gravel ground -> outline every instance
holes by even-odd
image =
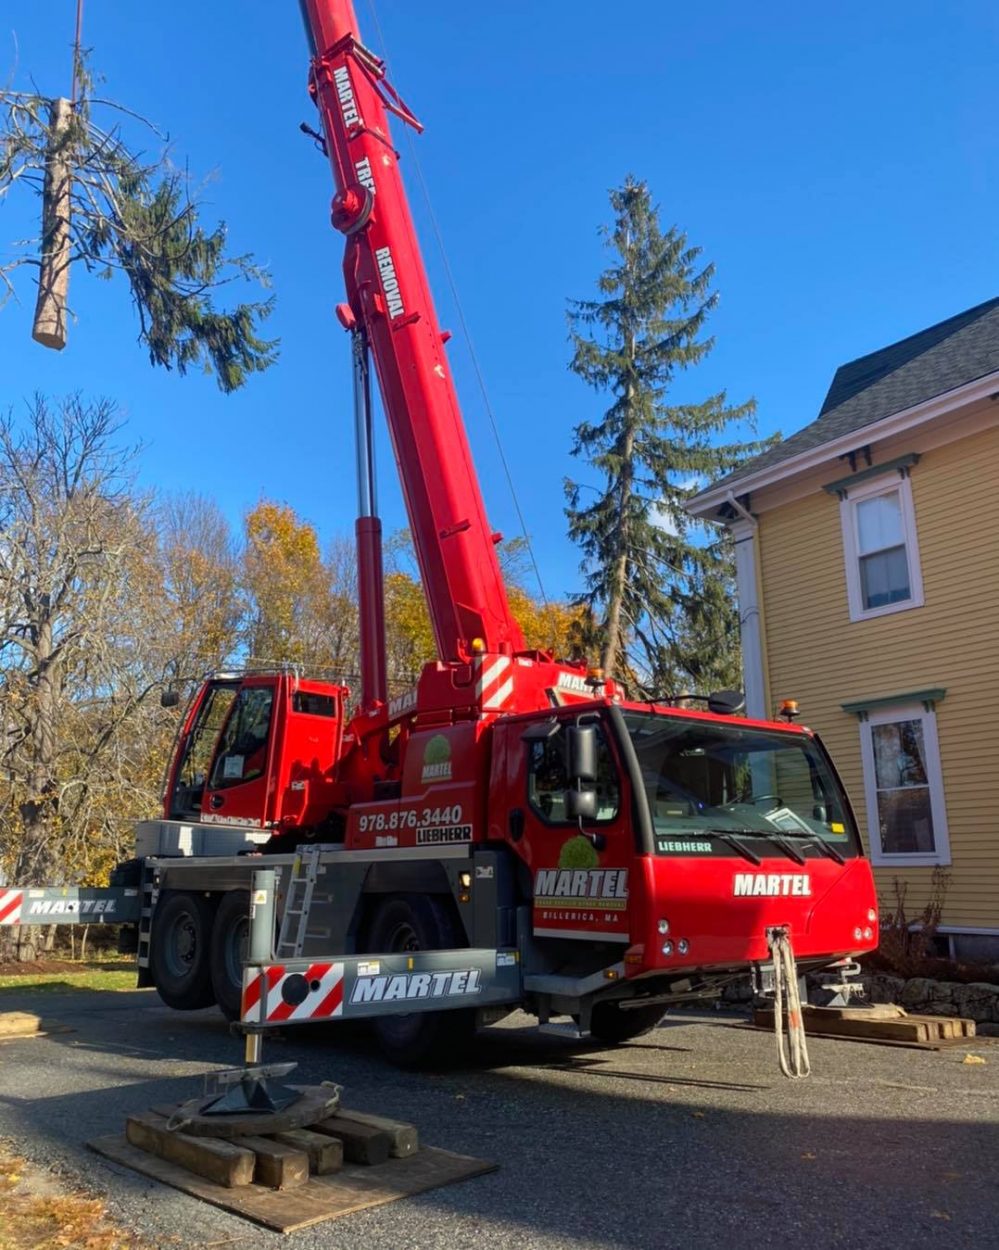
[[[530,1031],[520,1014],[481,1035],[474,1059],[456,1072],[414,1075],[383,1064],[362,1029],[306,1028],[265,1044],[265,1060],[297,1060],[296,1081],[336,1080],[344,1085],[346,1104],[416,1122],[425,1142],[499,1162],[495,1173],[281,1237],[98,1159],[83,1148],[86,1139],[121,1130],[127,1113],[199,1093],[201,1073],[241,1062],[241,1046],[214,1012],[179,1014],[164,1009],[152,992],[109,994],[77,992],[38,997],[4,995],[3,1009],[38,1010],[73,1027],[74,1032],[0,1044],[0,1131],[23,1155],[67,1172],[110,1201],[111,1215],[159,1245],[415,1250],[508,1247],[524,1250],[625,1247],[631,1250],[796,1244],[809,1247],[999,1246],[999,1046],[977,1044],[936,1053],[812,1039],[812,1078],[792,1083],[777,1075],[772,1039],[721,1013],[669,1017],[652,1035],[616,1049],[601,1049]],[[965,1064],[968,1052],[987,1062]]]

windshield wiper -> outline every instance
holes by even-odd
[[[744,837],[754,837],[767,840],[778,846],[782,852],[800,866],[804,866],[808,860],[796,847],[790,845],[786,839],[790,837],[809,838],[817,835],[796,831],[790,834],[782,830],[749,828],[729,829],[718,828],[713,831],[717,836]],[[758,864],[762,862],[758,856],[740,845],[735,847],[748,858],[752,855],[754,862]],[[839,862],[844,862],[841,856]]]
[[[696,829],[696,836],[705,836],[723,841],[740,855],[755,865],[759,867],[762,863],[761,857],[738,840],[747,835],[758,836],[756,830],[732,830],[720,828]]]
[[[791,845],[785,840],[785,836],[783,832],[776,831],[774,832],[768,832],[762,835],[780,847],[783,852],[796,863],[803,866],[807,862],[805,856],[795,847]]]
[[[796,838],[800,840],[807,840],[814,846],[818,846],[823,853],[832,858],[839,864],[845,864],[845,858],[839,850],[814,831],[795,830],[791,831],[785,830],[780,832],[783,838]]]

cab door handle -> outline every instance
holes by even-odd
[[[224,803],[224,796],[216,793],[211,795],[209,802],[211,808],[216,809],[221,808]]]

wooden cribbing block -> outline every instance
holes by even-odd
[[[389,1134],[380,1130],[337,1115],[324,1120],[312,1126],[312,1130],[338,1138],[343,1144],[344,1157],[349,1161],[371,1166],[385,1163],[390,1155],[392,1144]]]
[[[932,1031],[934,1024],[939,1030],[939,1036],[943,1039],[976,1037],[976,1026],[973,1020],[957,1017],[939,1017],[907,1014],[906,1019],[927,1024]]]
[[[30,1036],[43,1030],[43,1024],[41,1017],[33,1013],[10,1011],[0,1013],[0,1036]]]
[[[339,1171],[343,1164],[343,1143],[337,1138],[305,1129],[300,1129],[274,1134],[275,1141],[304,1152],[308,1155],[310,1173],[317,1175],[327,1175]]]
[[[256,1159],[253,1152],[231,1142],[207,1137],[194,1137],[178,1132],[168,1131],[163,1118],[151,1112],[130,1115],[126,1122],[126,1137],[128,1142],[142,1150],[182,1166],[188,1170],[226,1188],[248,1185],[253,1181]]]
[[[407,1157],[416,1153],[419,1145],[417,1128],[413,1125],[384,1117],[342,1108],[338,1113],[337,1118],[383,1131],[389,1135],[391,1142],[390,1153],[392,1157],[399,1158]]]
[[[255,1181],[274,1189],[288,1189],[303,1185],[309,1180],[309,1157],[304,1151],[266,1137],[248,1136],[238,1138],[240,1145],[253,1152],[256,1157]]]

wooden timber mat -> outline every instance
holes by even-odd
[[[10,1040],[22,1040],[28,1037],[40,1037],[55,1033],[75,1031],[68,1026],[31,1012],[9,1011],[0,1011],[0,1042]]]
[[[172,1163],[131,1146],[122,1134],[97,1138],[86,1145],[101,1156],[274,1231],[287,1233],[496,1170],[497,1164],[425,1145],[408,1158],[396,1158],[374,1166],[345,1164],[340,1172],[327,1176],[311,1176],[305,1184],[289,1190],[276,1190],[254,1183],[233,1188],[216,1185]]]

